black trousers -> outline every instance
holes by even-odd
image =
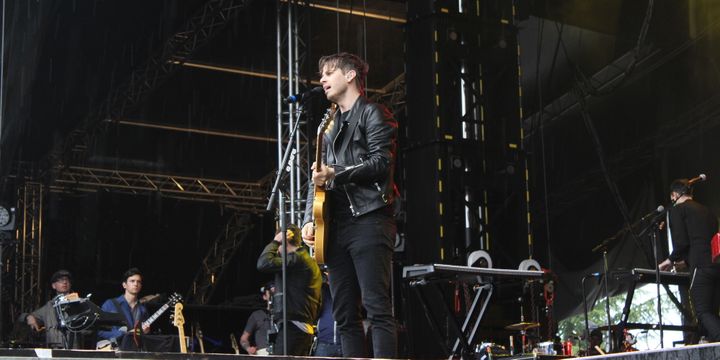
[[[392,303],[390,294],[391,265],[396,229],[394,218],[383,209],[357,218],[350,217],[331,219],[327,261],[330,287],[333,298],[333,314],[341,337],[343,357],[366,357],[370,355],[367,350],[361,312],[361,306],[365,308],[371,329],[373,349],[372,356],[378,358],[397,358],[397,340],[395,324],[392,314]]]
[[[720,317],[718,314],[720,310],[720,269],[716,267],[695,268],[692,284],[690,291],[692,301],[698,320],[700,326],[706,331],[708,340],[712,342],[716,342],[720,341]]]
[[[314,336],[306,333],[293,324],[290,324],[287,329],[287,344],[288,350],[286,355],[290,355],[309,356]],[[273,355],[283,355],[283,324],[278,325],[278,334],[273,349]]]

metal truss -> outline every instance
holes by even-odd
[[[18,189],[17,213],[20,221],[16,232],[18,241],[15,250],[15,259],[13,269],[15,273],[14,294],[14,299],[18,307],[13,315],[24,312],[31,312],[40,305],[42,288],[39,276],[41,272],[41,257],[43,245],[42,220],[43,185],[37,182],[25,181]]]
[[[656,153],[660,152],[664,149],[671,149],[691,141],[711,129],[720,126],[720,94],[715,94],[677,117],[672,121],[660,126],[655,134],[642,139],[638,139],[633,145],[609,157],[608,166],[612,171],[611,175],[617,182],[637,172],[639,164],[646,166],[652,163]],[[552,216],[557,216],[572,208],[577,203],[588,200],[605,186],[601,171],[597,165],[563,185],[561,189],[551,192],[548,196],[548,201],[552,206]],[[541,206],[537,206],[534,213],[540,218],[547,216]]]
[[[138,194],[159,193],[166,197],[187,200],[217,203],[229,208],[256,213],[264,212],[269,185],[269,175],[256,182],[246,182],[149,173],[72,166],[59,173],[50,186],[50,190],[54,192],[96,192],[102,189]]]
[[[294,139],[294,148],[289,151],[295,152],[286,169],[279,169],[279,171],[287,171],[289,176],[287,192],[279,191],[278,198],[280,210],[285,212],[285,218],[290,223],[298,224],[302,222],[309,181],[309,172],[310,151],[307,133],[307,120],[302,117],[297,104],[289,104],[287,109],[284,108],[283,99],[300,91],[301,81],[300,70],[306,59],[305,43],[300,35],[300,31],[304,25],[304,12],[308,10],[301,6],[302,1],[287,1],[277,0],[276,28],[277,34],[277,67],[276,71],[277,93],[277,125],[278,147],[278,165],[283,160],[285,149],[283,145],[287,143],[291,132],[296,123],[300,123]]]
[[[194,279],[192,287],[187,297],[190,303],[199,304],[206,304],[210,301],[218,283],[235,253],[241,246],[247,236],[253,228],[252,220],[249,214],[234,213],[227,223],[223,232],[217,237],[213,246],[211,247],[203,260],[201,268]]]
[[[394,114],[398,114],[405,111],[406,101],[405,74],[404,72],[392,80],[382,88],[377,91],[374,95],[370,97],[370,100],[384,105]]]
[[[92,143],[92,139],[106,129],[101,125],[106,118],[115,119],[126,115],[144,101],[148,94],[180,67],[182,62],[188,59],[193,52],[206,43],[231,21],[240,10],[249,4],[252,0],[208,0],[204,6],[187,21],[181,30],[168,39],[162,48],[158,51],[140,68],[133,71],[127,83],[110,91],[107,99],[99,106],[97,111],[88,115],[81,127],[71,132],[64,142],[50,154],[49,163],[49,169],[55,169],[60,165],[82,161],[88,145]]]
[[[658,49],[647,49],[642,52],[647,54],[640,59],[636,60],[634,51],[629,51],[593,75],[588,81],[591,86],[599,91],[605,90],[622,82],[627,75],[626,70],[633,61],[637,61],[638,71],[635,72],[630,80],[625,82],[626,85],[637,79],[641,78],[656,68],[661,64],[667,61],[663,59],[656,60],[657,56],[661,51]],[[579,109],[579,100],[572,91],[569,91],[545,106],[542,110],[531,115],[524,120],[525,136],[526,140],[534,135],[539,126],[549,126],[557,120]],[[589,98],[590,94],[584,97]]]

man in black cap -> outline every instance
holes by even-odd
[[[45,331],[46,346],[50,348],[79,348],[79,338],[73,341],[69,344],[62,329],[59,326],[59,322],[53,304],[55,299],[59,296],[70,294],[72,285],[71,280],[72,277],[70,272],[66,270],[58,270],[51,276],[50,280],[51,286],[55,292],[53,299],[49,300],[45,305],[26,316],[25,320],[32,329],[37,332]]]
[[[259,309],[253,312],[248,319],[247,323],[240,339],[240,345],[249,355],[268,355],[268,332],[272,327],[270,312],[272,305],[272,296],[275,290],[274,283],[270,282],[261,288],[262,298],[266,305],[264,309]]]

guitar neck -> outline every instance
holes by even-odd
[[[326,129],[333,125],[336,112],[337,105],[333,103],[330,108],[328,113],[326,115],[326,119],[322,122],[317,134],[316,145],[315,164],[316,162],[317,171],[321,169],[323,162],[322,156],[322,152],[324,140],[324,134]]]
[[[320,132],[317,136],[316,144],[317,143],[315,160],[317,171],[318,169],[319,171],[322,166],[322,157],[323,137],[324,137],[323,132]]]
[[[158,318],[170,307],[170,303],[166,303],[160,308],[151,316],[146,320],[142,323],[142,327],[146,327],[151,325]]]
[[[178,332],[180,347],[180,352],[183,353],[187,353],[187,345],[186,345],[184,329],[183,325],[181,325],[176,328],[178,328]]]

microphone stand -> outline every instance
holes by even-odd
[[[293,159],[296,153],[293,148],[295,136],[300,123],[300,119],[305,110],[303,101],[301,102],[296,111],[299,115],[289,135],[289,138],[283,154],[283,158],[278,168],[277,174],[271,192],[266,211],[271,211],[275,202],[276,197],[280,197],[277,208],[279,215],[279,219],[282,236],[282,271],[282,321],[283,355],[287,355],[287,329],[288,325],[287,312],[287,301],[286,297],[287,285],[286,279],[287,269],[287,225],[285,217],[285,211],[284,198],[281,192],[278,196],[279,185],[285,172],[289,172],[290,167],[288,164],[291,158],[291,153]]]
[[[603,271],[606,302],[606,310],[608,325],[608,330],[610,341],[610,351],[612,352],[614,348],[615,339],[612,333],[611,326],[611,321],[609,301],[608,274],[608,270],[607,252],[611,243],[618,239],[628,231],[635,240],[638,245],[640,243],[639,238],[648,230],[646,229],[637,234],[634,229],[637,225],[648,219],[647,215],[629,226],[622,229],[611,237],[605,239],[591,250],[594,252],[603,251]],[[653,239],[653,247],[655,260],[654,265],[656,269],[656,282],[659,287],[660,285],[659,269],[657,266],[658,262],[657,245],[654,237]],[[666,210],[655,213],[651,218],[654,225],[663,213],[664,215]],[[644,248],[640,247],[649,263],[652,262],[651,257]],[[660,317],[660,295],[658,290],[658,312]],[[667,292],[670,293],[669,287],[665,286]],[[660,326],[661,337],[662,342],[662,326]],[[656,231],[652,234],[656,237]]]
[[[652,231],[651,236],[651,241],[655,264],[655,276],[657,309],[658,319],[658,329],[660,333],[660,347],[664,349],[664,335],[662,315],[661,296],[660,286],[663,286],[668,294],[671,294],[669,287],[661,283],[661,276],[658,264],[660,263],[659,259],[658,240],[659,221],[663,218],[667,210],[664,210],[654,215],[651,219],[648,226],[640,232],[639,236],[643,236],[648,230]]]
[[[599,245],[592,249],[593,252],[602,251],[603,259],[603,283],[605,296],[606,300],[605,304],[605,308],[607,319],[608,334],[609,344],[609,352],[614,352],[614,338],[612,328],[611,316],[610,311],[610,306],[608,276],[609,270],[607,252],[608,254],[608,248],[610,243],[618,237],[616,236],[603,240]]]
[[[650,225],[653,229],[651,238],[655,261],[656,291],[657,303],[658,325],[659,330],[660,334],[660,345],[661,349],[664,348],[664,336],[662,314],[661,294],[660,290],[661,284],[659,264],[658,246],[657,242],[658,224],[658,220],[662,217],[658,216],[654,218]]]

